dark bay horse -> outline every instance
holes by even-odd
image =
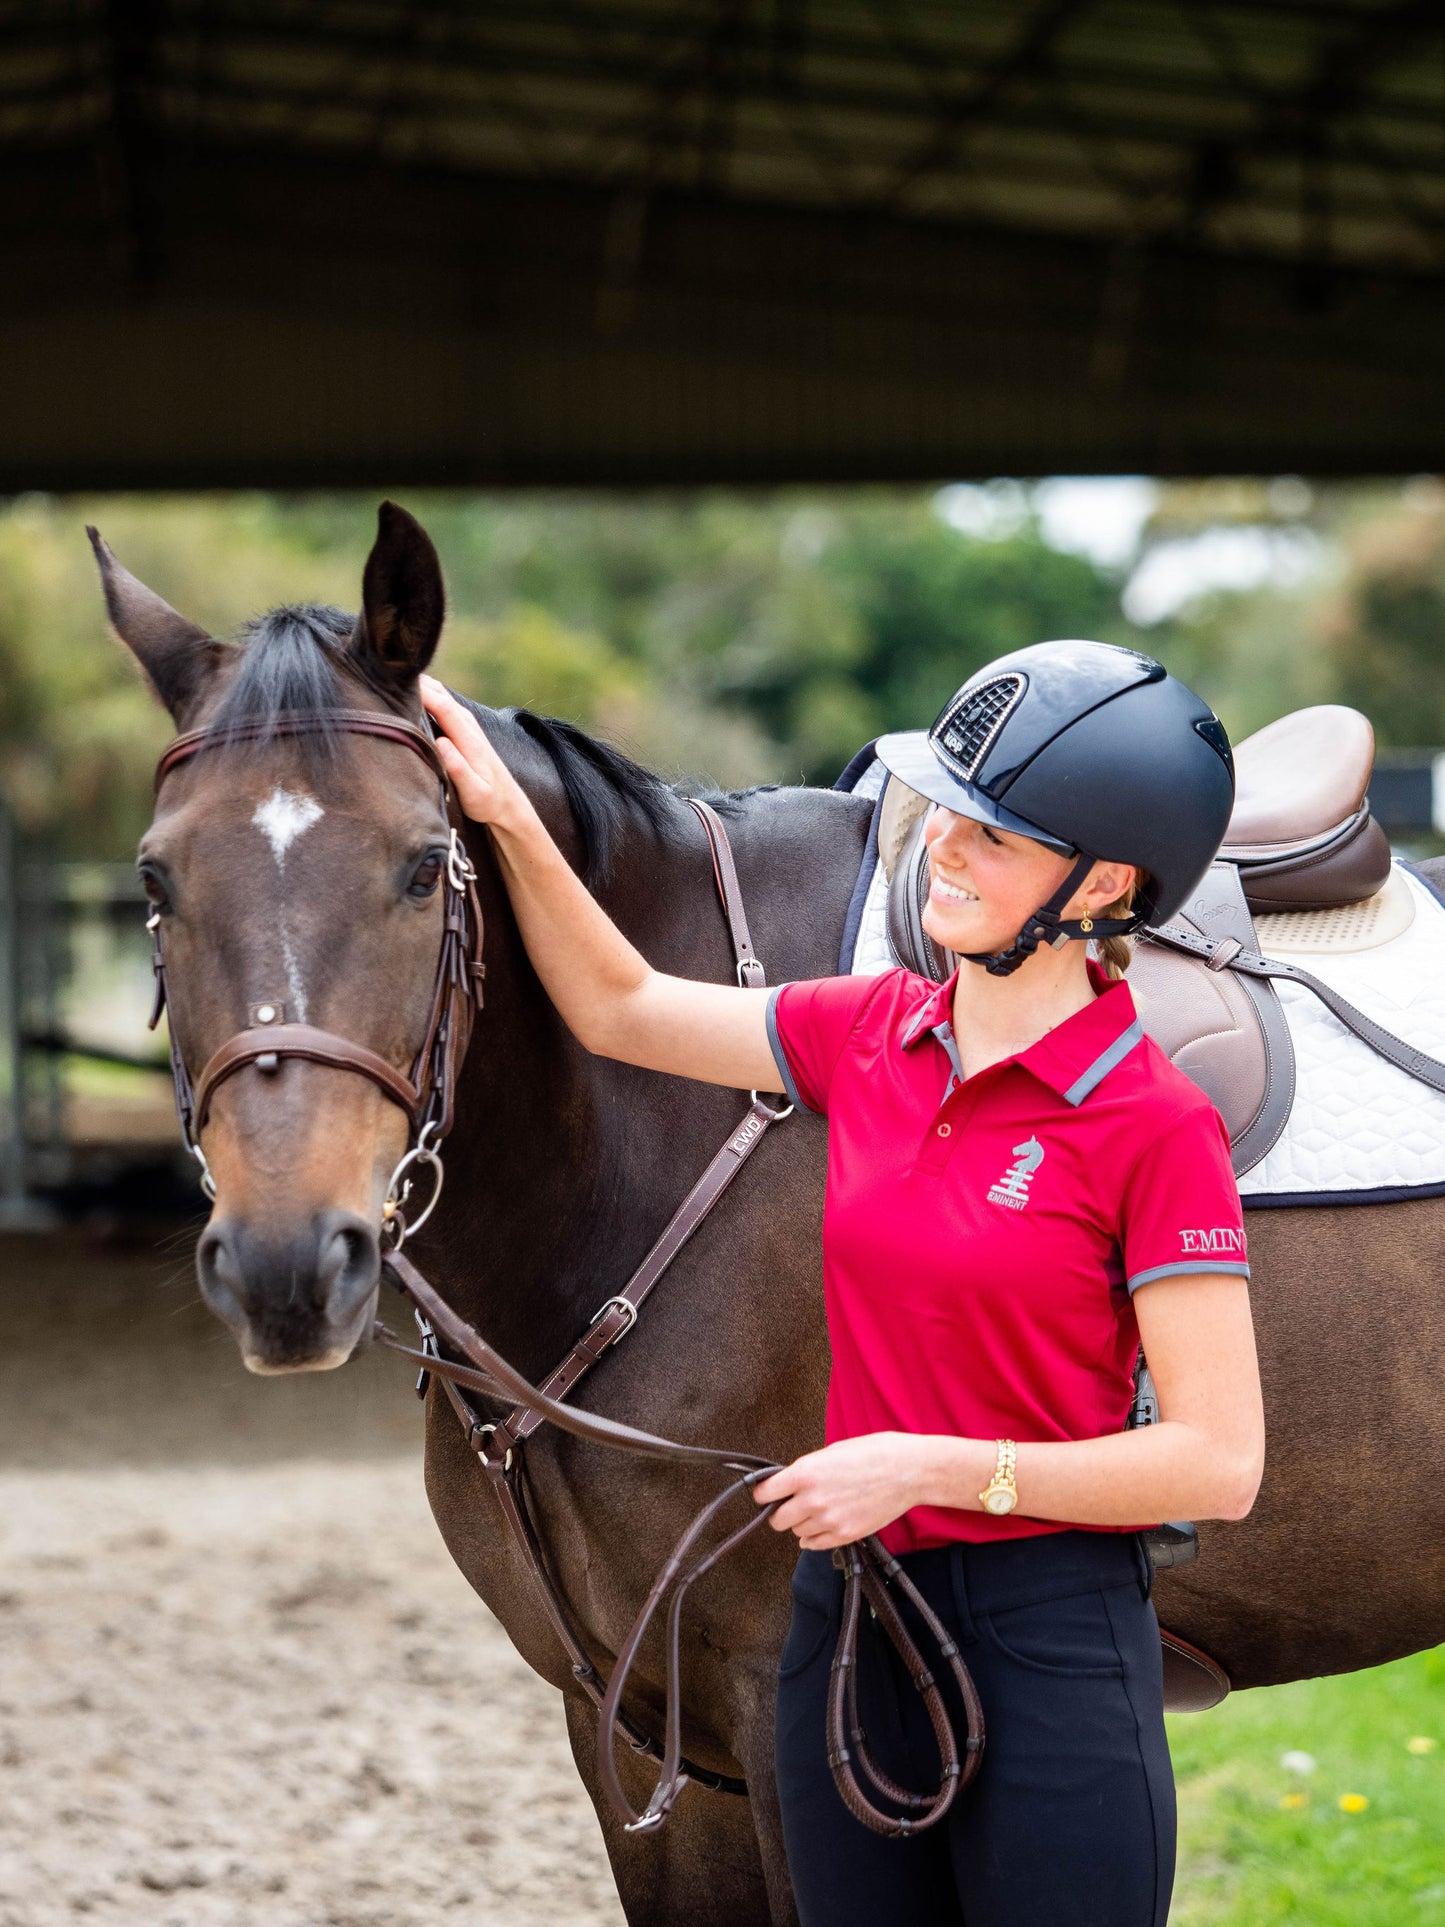
[[[1254,1305],[1269,1424],[1269,1464],[1256,1508],[1243,1523],[1204,1525],[1199,1563],[1158,1577],[1159,1617],[1249,1686],[1373,1664],[1445,1640],[1445,1286],[1438,1258],[1445,1199],[1379,1207],[1259,1211],[1250,1218]],[[167,777],[141,851],[148,892],[162,914],[174,1024],[193,1068],[265,998],[404,1064],[420,1042],[440,935],[436,861],[447,831],[424,767],[392,743],[321,735],[255,741],[190,761]],[[463,1070],[442,1208],[409,1250],[455,1308],[534,1381],[553,1365],[642,1255],[744,1107],[739,1095],[589,1057],[567,1034],[529,967],[483,830],[467,837],[486,917],[486,998]],[[595,1784],[595,1715],[577,1690],[454,1416],[433,1384],[426,1416],[427,1493],[449,1551],[533,1668],[561,1689],[578,1768],[593,1797],[628,1920],[737,1927],[793,1919],[772,1779],[774,1672],[788,1617],[793,1542],[764,1530],[694,1591],[684,1625],[685,1750],[703,1765],[748,1779],[748,1800],[690,1787],[661,1834],[624,1835]],[[275,1075],[238,1074],[218,1090],[204,1141],[218,1193],[198,1254],[201,1288],[257,1371],[323,1370],[365,1341],[377,1293],[381,1201],[407,1132],[404,1114],[360,1077],[291,1059]],[[671,1436],[790,1459],[819,1442],[828,1362],[819,1273],[825,1126],[801,1115],[776,1128],[665,1279],[634,1330],[585,1384],[582,1404]],[[273,611],[233,646],[214,642],[135,580],[97,543],[110,617],[181,728],[262,724],[277,713],[367,707],[421,721],[416,679],[436,651],[445,607],[436,553],[412,518],[386,505],[355,618],[317,607]],[[476,713],[609,913],[659,968],[729,982],[732,958],[698,819],[669,786],[575,729],[521,712]],[[527,1446],[533,1497],[556,1578],[594,1657],[614,1653],[666,1551],[715,1483],[543,1432]],[[757,946],[773,983],[834,971],[847,901],[862,855],[869,806],[830,791],[764,788],[714,801],[726,817]],[[656,1729],[661,1681],[645,1650],[633,1709]],[[652,1770],[623,1750],[624,1785],[640,1807]]]

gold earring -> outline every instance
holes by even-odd
[[[1080,928],[1086,934],[1092,931],[1093,927],[1093,919],[1086,913],[1080,920]]]

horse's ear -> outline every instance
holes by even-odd
[[[379,508],[377,537],[366,564],[363,580],[363,603],[350,646],[369,674],[402,689],[409,688],[428,666],[438,644],[445,617],[445,592],[439,559],[430,538],[412,515],[388,500]]]
[[[162,702],[177,722],[190,710],[219,663],[223,646],[174,610],[120,564],[95,527],[86,526],[100,572],[110,624],[118,638],[137,658]]]

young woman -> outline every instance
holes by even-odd
[[[1223,1123],[1205,1095],[1142,1034],[1123,972],[1129,931],[1180,909],[1217,851],[1233,799],[1233,767],[1224,730],[1207,706],[1147,657],[1098,643],[1069,641],[1018,651],[971,677],[929,730],[881,738],[879,758],[936,806],[925,826],[932,877],[923,928],[964,960],[942,989],[903,970],[749,990],[696,983],[654,971],[580,884],[473,717],[427,677],[422,689],[463,808],[488,825],[529,955],[564,1019],[587,1049],[661,1071],[786,1095],[831,1120],[823,1266],[833,1358],[825,1444],[757,1487],[758,1501],[783,1500],[771,1523],[800,1540],[791,1625],[779,1672],[776,1761],[789,1864],[804,1926],[894,1921],[992,1927],[1163,1927],[1174,1868],[1174,1791],[1163,1721],[1160,1647],[1141,1529],[1167,1519],[1243,1518],[1263,1471],[1263,1427],[1240,1206]],[[842,1585],[830,1549],[877,1531],[961,1645],[988,1722],[983,1768],[940,1827],[901,1841],[867,1831],[843,1806],[826,1759],[824,1703]],[[883,1638],[860,1641],[860,1716],[876,1759],[895,1780],[924,1790],[938,1763],[921,1700]],[[1159,1398],[1160,1422],[1129,1432],[1132,1367],[1142,1338]]]

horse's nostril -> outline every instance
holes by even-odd
[[[226,1227],[212,1224],[202,1234],[197,1251],[197,1260],[203,1292],[215,1309],[224,1317],[228,1308],[239,1311],[242,1292],[241,1272]]]
[[[323,1234],[318,1266],[318,1282],[321,1301],[331,1307],[333,1317],[338,1310],[343,1312],[372,1290],[378,1280],[380,1261],[379,1241],[375,1233],[360,1219],[349,1219]]]

